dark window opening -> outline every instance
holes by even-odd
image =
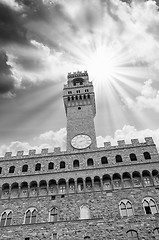
[[[121,155],[117,155],[116,157],[116,161],[117,163],[122,162],[122,158]]]
[[[37,163],[35,167],[35,171],[40,171],[41,169],[41,164],[39,163]]]
[[[51,196],[51,200],[55,200],[56,198],[56,196]]]
[[[54,169],[54,163],[52,162],[50,162],[48,166],[49,171],[50,169]]]
[[[81,110],[81,107],[78,107],[78,110]]]
[[[74,168],[79,168],[79,161],[78,160],[74,160],[73,165]]]
[[[137,161],[137,158],[135,154],[131,153],[130,156],[130,160],[133,161]]]
[[[87,166],[93,166],[94,162],[93,164],[93,159],[91,158],[90,157],[87,161]]]
[[[151,214],[151,210],[149,206],[145,206],[145,210],[146,214]]]
[[[26,240],[30,240],[30,238],[28,237],[26,238],[24,239]]]
[[[65,196],[66,195],[61,195],[61,198],[64,198]]]
[[[9,173],[14,173],[15,170],[15,166],[11,166],[9,170]]]
[[[28,165],[23,165],[22,170],[22,172],[27,172],[28,170]]]
[[[101,163],[104,164],[108,164],[107,156],[106,158],[105,156],[101,158]]]
[[[61,162],[60,163],[60,169],[66,168],[65,167],[65,162],[63,161]]]
[[[0,175],[2,172],[2,167],[0,167]]]
[[[143,154],[145,159],[148,160],[146,159],[151,159],[150,153],[148,152],[144,152]]]

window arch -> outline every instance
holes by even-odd
[[[85,236],[84,239],[85,240],[90,240],[90,237],[89,236]]]
[[[93,166],[94,164],[92,157],[91,159],[90,157],[87,161],[87,166]]]
[[[133,230],[129,230],[128,232],[127,230],[127,236],[128,240],[139,240],[138,234],[137,231]]]
[[[152,158],[151,157],[151,156],[149,152],[145,152],[143,154],[145,159],[147,160]]]
[[[24,224],[32,224],[37,222],[37,210],[34,208],[30,208],[26,211],[25,215],[24,222]]]
[[[116,157],[116,161],[117,163],[122,162],[122,158],[121,155],[116,155],[115,159]]]
[[[130,156],[130,160],[133,161],[137,161],[137,158],[135,154],[133,153],[132,153],[128,156]]]
[[[88,206],[81,206],[80,209],[80,219],[90,219],[90,211]]]
[[[9,169],[9,173],[14,173],[15,170],[15,166],[11,166]]]
[[[154,214],[158,212],[156,202],[155,204],[155,200],[149,197],[145,197],[147,198],[144,198],[142,202],[143,202],[143,207],[146,215],[147,214]]]
[[[132,204],[129,200],[125,199],[126,200],[122,200],[119,205],[120,213],[121,217],[128,217],[133,215],[133,211]]]
[[[35,167],[35,171],[40,171],[41,169],[41,164],[39,163],[37,163]]]
[[[104,164],[108,164],[108,162],[107,157],[103,156],[101,159],[101,163]]]
[[[66,162],[62,161],[60,163],[60,169],[61,169],[65,168],[65,163]]]
[[[26,164],[22,166],[22,172],[27,172],[28,170],[28,165]]]
[[[73,166],[74,168],[78,168],[79,166],[79,160],[74,160],[73,162]]]
[[[153,231],[153,232],[155,236],[155,238],[156,240],[159,239],[159,228],[155,228]]]
[[[58,216],[58,209],[55,207],[54,207],[50,210],[49,215],[49,221],[52,222],[57,222]]]
[[[54,164],[55,163],[51,162],[48,164],[48,168],[49,170],[54,169]]]
[[[12,210],[8,210],[4,211],[1,215],[1,220],[0,225],[3,226],[8,226],[12,224]]]

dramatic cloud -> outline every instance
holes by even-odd
[[[15,88],[17,84],[16,79],[13,74],[12,72],[12,68],[8,63],[8,58],[7,54],[3,51],[0,51],[0,96],[3,97],[10,97],[14,96],[14,88]]]
[[[25,154],[28,154],[29,150],[34,149],[35,149],[37,153],[40,153],[43,148],[48,148],[50,153],[51,152],[53,151],[54,147],[60,147],[62,151],[63,150],[66,150],[66,129],[64,128],[56,132],[51,131],[38,135],[40,136],[33,138],[36,143],[31,144],[27,142],[23,142],[17,141],[12,142],[8,145],[2,145],[0,148],[0,156],[4,156],[6,151],[7,152],[12,152],[13,155],[16,155],[17,151],[19,151],[23,150]],[[119,129],[115,131],[114,136],[108,136],[104,137],[100,136],[97,137],[97,145],[98,147],[102,147],[104,146],[104,142],[108,142],[110,141],[112,145],[117,145],[117,141],[120,140],[125,140],[126,143],[130,143],[132,138],[133,139],[139,139],[140,142],[145,142],[144,138],[147,137],[152,137],[158,149],[159,149],[159,129],[154,130],[148,129],[138,131],[134,126],[126,125],[121,129]],[[39,144],[37,144],[37,141],[39,141]]]
[[[142,89],[141,90],[141,95],[136,97],[136,99],[134,100],[131,98],[126,98],[123,100],[127,106],[131,109],[135,111],[136,110],[151,109],[157,112],[159,112],[159,90],[154,89],[152,86],[152,80],[149,79],[149,80],[145,82]]]
[[[114,136],[109,136],[103,137],[101,136],[97,137],[97,143],[99,147],[102,147],[104,142],[109,142],[109,140],[112,144],[113,145],[117,145],[117,141],[120,140],[125,140],[126,143],[130,143],[131,141],[131,139],[139,139],[139,142],[143,142],[145,141],[144,138],[147,137],[152,137],[158,149],[159,149],[159,129],[153,130],[149,129],[141,130],[137,130],[134,126],[126,125],[123,128],[115,131]]]
[[[53,152],[54,148],[56,147],[60,147],[62,151],[66,149],[66,130],[67,129],[63,128],[56,132],[52,131],[51,131],[41,134],[33,139],[33,143],[32,144],[27,142],[14,141],[12,142],[8,145],[4,145],[0,146],[0,156],[4,156],[5,154],[5,152],[12,152],[13,155],[16,155],[17,151],[24,151],[24,154],[28,154],[29,150],[34,149],[35,149],[37,153],[40,153],[43,148],[48,148],[49,150],[49,152]]]

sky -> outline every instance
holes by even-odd
[[[49,148],[49,152],[59,145],[64,151],[66,144],[66,117],[62,98],[63,87],[67,80],[67,73],[79,70],[88,70],[89,78],[93,82],[96,100],[96,111],[95,124],[98,147],[103,146],[103,141],[111,141],[114,146],[118,140],[124,139],[128,144],[132,138],[138,138],[142,143],[145,137],[153,137],[159,150],[159,0],[137,0],[131,1],[111,0],[6,0],[0,0],[0,157],[8,151],[12,151],[14,156],[18,150],[23,150],[27,154],[29,149],[36,149],[38,153],[43,148]]]

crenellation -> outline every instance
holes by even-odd
[[[29,156],[35,155],[36,153],[36,149],[33,149],[29,150]]]
[[[45,155],[48,154],[49,149],[47,148],[45,148],[41,150],[41,155]]]
[[[139,143],[139,139],[131,139],[131,142],[133,146],[137,146],[141,143]]]
[[[111,142],[104,142],[104,148],[108,149],[111,148],[112,144],[111,146]]]
[[[17,151],[16,157],[17,156],[18,157],[22,157],[24,155],[24,151]]]
[[[4,157],[7,158],[13,157],[12,156],[12,152],[6,152]]]
[[[150,145],[154,144],[153,138],[151,137],[145,137],[145,140],[148,145]]]
[[[54,149],[54,153],[57,154],[61,153],[61,148],[59,147],[55,147]]]
[[[126,145],[125,140],[120,140],[118,141],[117,142],[118,146],[121,147],[125,146]]]
[[[69,72],[68,74],[68,78],[80,77],[84,76],[88,76],[88,75],[87,71],[82,71],[84,72],[80,71],[76,71],[78,72],[72,72],[74,73]]]

